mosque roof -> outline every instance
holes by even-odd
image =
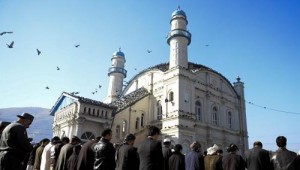
[[[213,69],[203,65],[190,62],[189,61],[187,70],[188,70],[193,73],[195,73],[199,71],[209,71],[214,73],[222,77],[227,83],[233,87],[231,82],[225,77],[220,73],[214,70]],[[134,80],[140,75],[146,72],[154,70],[159,70],[163,72],[167,72],[165,71],[169,70],[169,63],[163,63],[156,65],[143,70],[135,76],[130,80],[129,80],[128,84],[132,81]]]
[[[121,51],[120,50],[115,52],[114,51],[113,56],[120,56],[125,57],[125,54]]]
[[[100,106],[102,107],[116,110],[116,108],[105,103],[98,101],[87,98],[80,96],[78,96],[72,93],[63,92],[56,102],[54,106],[52,107],[50,111],[50,115],[54,115],[57,110],[59,109],[63,102],[67,98],[71,98],[72,102],[73,103],[77,101],[81,103],[92,104],[90,105]]]
[[[172,13],[172,17],[176,15],[181,15],[185,17],[186,19],[186,15],[184,11],[179,8],[177,9]]]
[[[64,93],[74,97],[78,99],[79,102],[89,104],[103,107],[108,108],[114,108],[112,107],[107,104],[100,101],[95,100],[87,98],[80,96],[79,96],[72,94],[64,92]]]
[[[138,101],[147,96],[150,94],[144,87],[142,87],[128,94],[127,95],[120,98],[110,103],[109,106],[115,107],[117,108],[116,112],[118,112],[137,102]]]

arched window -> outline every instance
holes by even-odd
[[[212,124],[214,125],[218,125],[219,120],[217,119],[219,119],[218,116],[218,111],[217,107],[214,106],[213,108],[212,115]]]
[[[84,111],[82,112],[86,113],[86,107],[84,107]]]
[[[158,101],[157,104],[157,120],[161,120],[162,118],[162,108],[161,101]]]
[[[139,127],[139,123],[140,119],[138,118],[136,118],[135,129],[138,129]]]
[[[227,114],[227,123],[229,128],[231,129],[232,128],[233,118],[232,113],[229,111]]]
[[[126,128],[127,125],[127,124],[125,120],[123,120],[122,125],[122,134],[124,137],[126,133],[126,129],[127,127]]]
[[[105,113],[105,118],[107,118],[108,114],[107,115],[107,110]]]
[[[202,120],[202,116],[201,103],[198,101],[197,100],[195,104],[195,108],[196,120],[202,121],[200,120]]]
[[[82,134],[81,139],[83,139],[90,140],[95,139],[95,135],[91,132],[84,132],[86,133]]]
[[[141,118],[141,127],[144,127],[144,113],[142,113]]]
[[[90,116],[91,112],[91,109],[89,107],[88,109],[88,113]]]
[[[116,128],[116,133],[115,134],[117,135],[115,135],[118,140],[120,137],[120,125],[117,125]]]
[[[97,111],[97,117],[99,117],[99,108]]]
[[[102,109],[101,113],[101,117],[103,117],[103,113],[104,111]]]
[[[93,115],[95,115],[95,109],[93,109]]]
[[[171,90],[171,92],[169,92],[169,96],[168,99],[169,97],[168,101],[171,102],[174,100],[174,94]]]

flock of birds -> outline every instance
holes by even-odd
[[[3,31],[5,32],[0,32],[0,36],[2,36],[6,34],[13,34],[13,31]],[[12,43],[6,44],[8,48],[14,48],[14,41],[10,42]],[[42,52],[40,51],[42,50],[36,49],[38,57],[40,55],[41,55]],[[75,94],[79,94],[79,92],[71,92],[70,94],[77,95]],[[81,45],[79,44],[78,44],[73,45],[77,48]],[[60,68],[59,65],[58,67],[57,65],[56,70],[58,70],[59,72]],[[48,90],[51,88],[48,86],[46,86],[45,89]],[[103,86],[99,85],[99,89],[100,88]],[[96,92],[92,92],[93,94]]]
[[[3,31],[5,32],[0,32],[0,36],[2,36],[6,34],[13,34],[13,31]],[[94,91],[90,92],[94,95],[98,92],[98,89],[101,89],[102,85],[98,85],[98,86]],[[7,46],[7,48],[14,48],[14,41],[11,42],[6,44]],[[43,53],[42,52],[41,50],[37,48],[36,51],[38,56],[39,56]],[[75,95],[79,94],[79,92],[72,92],[69,94]],[[76,48],[80,47],[80,44],[75,44],[74,47]],[[153,50],[147,49],[147,53],[151,53],[152,51]],[[61,69],[58,65],[56,68],[57,71],[61,70]],[[48,86],[45,87],[46,90],[50,90],[50,87]],[[135,72],[137,69],[138,68],[134,68]]]

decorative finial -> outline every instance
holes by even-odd
[[[179,11],[180,10],[180,6],[178,4],[177,10]]]
[[[239,76],[239,74],[236,79],[239,83],[241,79]]]
[[[121,52],[121,47],[119,47],[119,52]]]

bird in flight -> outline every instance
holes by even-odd
[[[77,48],[81,45],[79,44],[75,45],[75,47]]]
[[[10,44],[6,44],[8,48],[13,48],[14,42],[13,40]]]
[[[45,88],[46,89],[48,89],[46,90],[50,89],[47,85]]]
[[[57,70],[61,70],[60,69],[57,65]]]
[[[12,34],[14,32],[11,31],[9,32],[1,32],[0,35],[1,36],[5,34]]]
[[[96,92],[92,92],[93,96],[95,93]]]
[[[103,85],[99,85],[99,90],[102,86]]]
[[[148,49],[147,52],[149,53],[153,52],[152,51]]]
[[[79,92],[72,92],[69,94],[74,95],[79,94]]]
[[[35,50],[37,50],[37,54],[40,55],[41,53],[42,52],[38,49]]]

